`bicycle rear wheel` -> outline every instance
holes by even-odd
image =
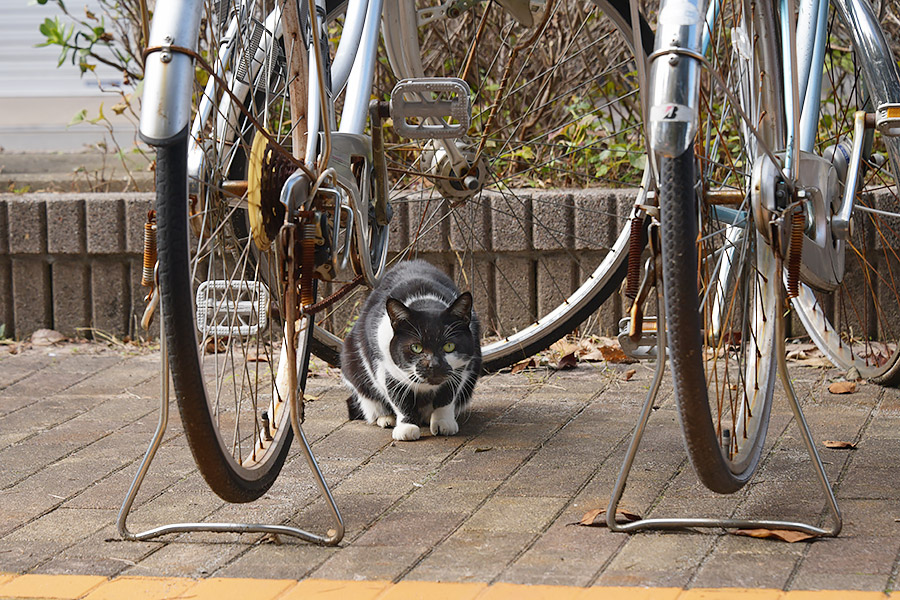
[[[897,253],[897,241],[900,230],[900,199],[897,175],[900,171],[900,140],[875,134],[864,152],[864,162],[852,217],[853,223],[849,238],[833,259],[840,259],[844,275],[835,288],[822,290],[803,284],[793,306],[811,338],[836,366],[847,371],[854,366],[862,377],[884,385],[900,385],[900,320],[900,260]],[[845,173],[854,128],[853,117],[856,110],[872,111],[881,103],[900,97],[900,82],[895,66],[893,76],[876,68],[877,64],[897,65],[895,58],[889,56],[877,61],[868,48],[864,51],[839,16],[846,20],[850,3],[840,0],[829,15],[823,98],[815,150],[818,155],[828,157],[838,166],[838,174]],[[867,3],[854,3],[853,10],[858,19],[865,13],[878,24]],[[815,254],[804,251],[804,259]],[[844,186],[839,174],[841,195]]]
[[[385,44],[397,77],[460,76],[469,83],[473,100],[473,122],[467,137],[449,142],[474,165],[475,191],[465,187],[444,146],[435,141],[396,140],[388,155],[393,215],[389,261],[424,258],[449,274],[460,288],[472,291],[485,336],[482,343],[485,368],[493,371],[533,355],[580,326],[619,288],[626,269],[630,222],[635,198],[647,191],[637,72],[627,2],[547,2],[547,20],[538,12],[531,27],[522,27],[496,3],[477,5],[456,16],[450,16],[434,3],[387,0],[385,7]],[[352,321],[365,293],[346,298],[320,325],[330,331],[331,361],[336,361],[346,322]],[[582,333],[616,332],[616,318],[596,316],[581,328]],[[644,47],[652,48],[652,33],[644,22]]]
[[[282,147],[290,151],[290,119],[287,94],[285,48],[271,33],[280,29],[278,9],[264,14],[261,4],[250,3],[240,6],[210,1],[201,35],[201,46],[220,53],[216,65],[234,96],[227,95],[217,81],[200,70],[194,91],[196,113],[190,134],[157,152],[157,194],[160,290],[174,389],[187,439],[201,473],[214,492],[229,502],[249,502],[261,496],[272,485],[286,458],[292,437],[287,390],[287,351],[284,294],[281,271],[282,257],[275,236],[284,217],[277,204],[282,182],[293,169],[259,132],[262,127]],[[302,390],[308,370],[310,325],[299,320],[295,338],[298,389]],[[248,190],[256,187],[256,198],[248,200]]]
[[[702,483],[715,492],[731,493],[745,485],[756,469],[767,430],[775,379],[775,317],[781,281],[771,249],[756,228],[750,208],[751,169],[762,150],[736,109],[742,108],[759,131],[776,135],[766,141],[770,147],[781,147],[777,138],[781,112],[778,103],[767,103],[773,91],[761,73],[778,73],[777,64],[766,63],[765,36],[757,36],[752,23],[741,14],[742,3],[722,3],[711,33],[707,58],[729,87],[730,95],[711,80],[707,71],[701,79],[699,131],[691,148],[676,158],[660,158],[659,192],[666,326],[674,390],[688,456]]]

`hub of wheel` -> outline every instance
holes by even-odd
[[[482,189],[486,183],[488,168],[483,156],[475,161],[476,156],[474,150],[458,140],[455,144],[470,166],[467,173],[458,173],[454,170],[452,162],[446,151],[443,147],[432,148],[424,157],[431,164],[431,172],[435,177],[434,184],[444,198],[457,202],[464,201],[472,197]]]
[[[785,252],[790,245],[791,224],[798,221],[790,216],[799,210],[806,216],[802,239],[802,261],[799,267],[799,276],[802,281],[824,292],[833,291],[842,281],[845,269],[845,241],[839,239],[833,235],[830,220],[840,207],[841,201],[837,172],[831,162],[812,153],[801,152],[799,157],[798,180],[794,185],[794,192],[792,197],[780,168],[764,155],[757,159],[753,169],[751,188],[751,204],[757,228],[770,243],[774,243]],[[771,222],[777,224],[778,240],[772,240]]]

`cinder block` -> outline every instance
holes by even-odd
[[[0,255],[4,255],[9,253],[9,234],[7,210],[8,203],[6,199],[0,197]]]
[[[494,277],[495,283],[495,318],[501,333],[507,334],[527,326],[535,320],[536,312],[535,295],[534,266],[531,259],[500,255],[496,260]]]
[[[423,252],[445,251],[449,249],[450,223],[448,217],[448,205],[442,198],[436,197],[429,200],[416,200],[409,203],[408,212],[409,212],[408,237],[412,253]]]
[[[532,207],[531,192],[524,192],[520,190],[513,190],[503,194],[497,193],[487,194],[483,196],[485,203],[489,203],[490,207],[492,249],[496,252],[508,252],[527,251],[532,248]]]
[[[408,202],[400,201],[392,205],[393,212],[389,228],[389,240],[388,247],[390,253],[400,253],[406,249],[409,241],[409,223]]]
[[[616,240],[625,222],[624,218],[620,215],[618,203],[621,196],[615,192],[599,189],[590,189],[573,193],[574,204],[575,248],[579,250],[598,250],[610,248]]]
[[[610,295],[592,315],[579,327],[579,331],[586,335],[592,334],[610,336],[618,335],[618,322],[622,315],[622,295],[619,289],[615,289]],[[585,282],[592,269],[599,265],[605,256],[606,252],[586,252],[578,254],[581,260],[576,285]],[[645,311],[651,309],[652,300],[645,305]]]
[[[124,203],[121,199],[102,196],[93,196],[85,202],[86,222],[87,250],[90,255],[119,254],[125,252],[125,232]]]
[[[490,217],[487,203],[476,200],[462,204],[453,210],[449,218],[451,250],[463,256],[469,253],[481,255],[491,250],[491,232]]]
[[[55,197],[49,197],[46,202],[47,222],[47,249],[50,254],[83,254],[86,249],[85,206],[84,200],[80,198],[75,198],[65,195]]]
[[[13,258],[12,263],[12,287],[14,331],[17,338],[22,339],[28,337],[37,329],[52,327],[51,309],[51,290],[49,266],[42,260],[37,258]]]
[[[558,306],[574,291],[574,282],[578,272],[577,264],[568,256],[563,254],[553,254],[555,255],[541,257],[536,267],[537,306],[539,315],[544,315]]]
[[[120,262],[104,261],[97,260],[91,263],[91,326],[106,333],[122,337],[128,333],[128,323],[131,306],[129,288],[129,266]]]
[[[7,206],[8,220],[8,227],[9,253],[13,255],[28,254],[41,254],[46,252],[46,222],[45,203],[42,195],[35,194],[10,199]]]
[[[454,265],[453,276],[460,291],[470,291],[474,301],[474,309],[484,327],[492,320],[495,313],[494,307],[496,294],[495,294],[492,259],[483,255],[477,257],[470,255],[460,265],[459,261]]]
[[[553,191],[536,193],[532,201],[533,211],[533,244],[535,249],[550,250],[574,247],[574,201],[570,193]]]
[[[129,325],[128,334],[134,339],[159,339],[159,313],[158,309],[151,322],[149,330],[145,331],[140,327],[140,322],[147,304],[144,299],[149,292],[149,288],[141,286],[142,259],[131,259],[130,264],[130,287],[131,307],[129,317]]]
[[[77,329],[89,326],[90,322],[90,300],[87,293],[91,290],[90,281],[90,273],[87,265],[80,261],[67,260],[55,261],[51,266],[53,317],[53,328],[66,336],[74,336],[79,333]]]
[[[128,253],[132,253],[143,254],[143,247],[144,225],[147,220],[148,211],[153,207],[154,203],[152,194],[139,194],[129,194],[124,198],[125,216],[125,248]]]
[[[0,324],[5,324],[5,335],[8,337],[14,337],[13,305],[11,262],[7,256],[0,255]]]

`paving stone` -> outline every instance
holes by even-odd
[[[521,551],[523,547],[534,539],[534,534],[519,532],[498,532],[479,530],[460,530],[439,545],[408,574],[407,579],[430,581],[492,582]]]
[[[349,546],[330,558],[320,567],[313,571],[312,576],[316,578],[346,580],[348,579],[392,580],[411,568],[429,547],[406,540],[399,545],[387,546]]]

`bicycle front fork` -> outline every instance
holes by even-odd
[[[706,0],[662,0],[659,13],[659,24],[655,39],[655,49],[650,58],[650,91],[648,135],[652,151],[667,157],[679,156],[688,149],[696,133],[698,124],[699,80],[703,49],[703,33],[706,20],[705,9]]]

